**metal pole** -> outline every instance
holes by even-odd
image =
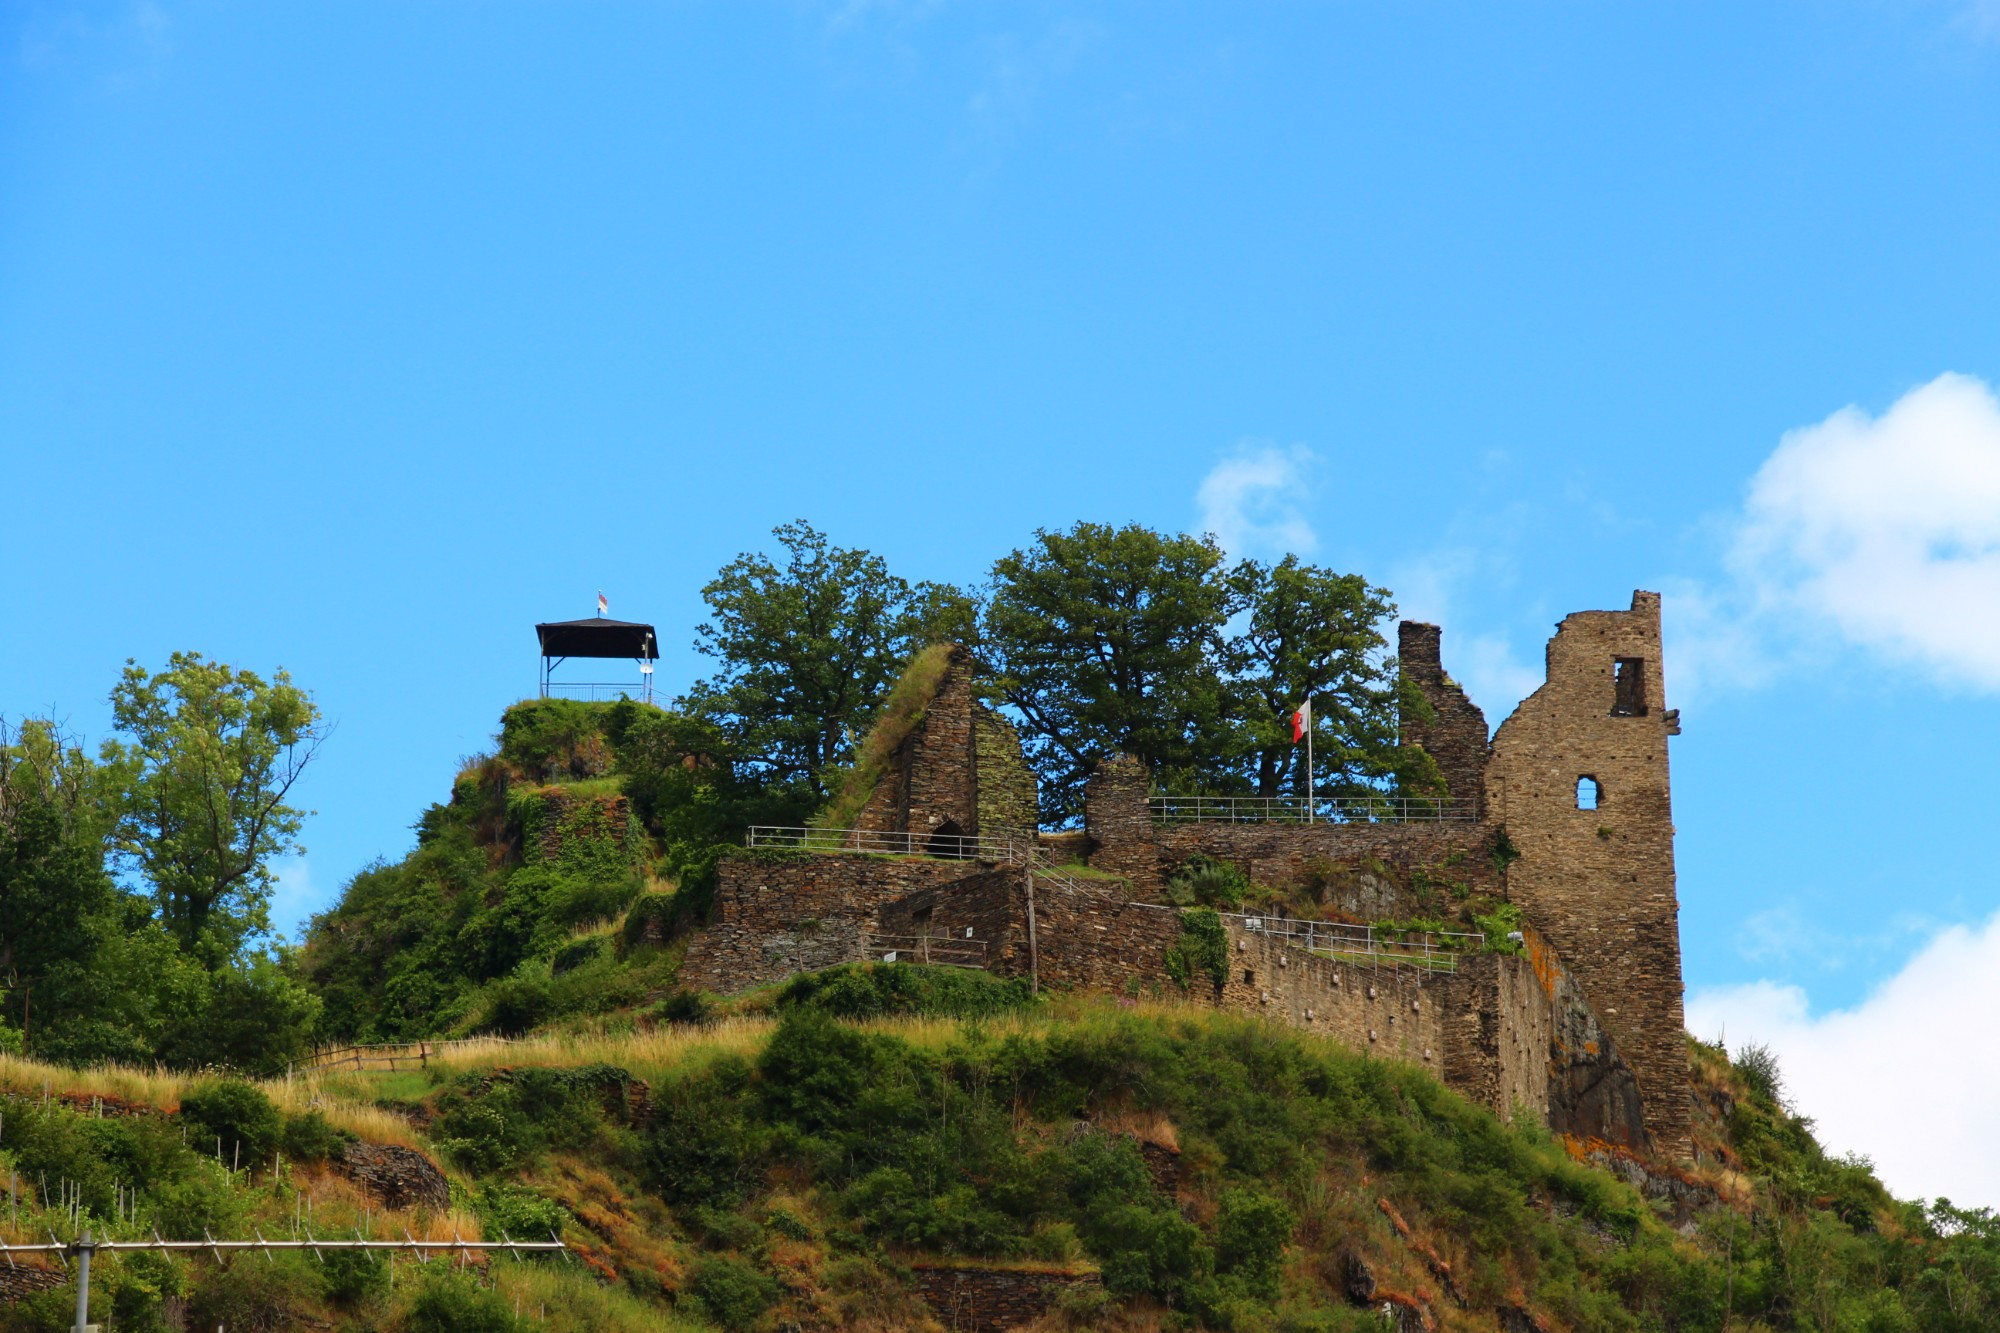
[[[90,1262],[94,1247],[90,1229],[86,1228],[76,1247],[79,1258],[75,1328],[75,1333],[85,1333],[90,1328],[88,1311]]]
[[[1306,792],[1307,796],[1307,823],[1315,822],[1314,795],[1313,733],[1315,720],[1312,714],[1310,694],[1305,701],[1307,754]]]

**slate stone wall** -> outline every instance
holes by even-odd
[[[1032,1323],[1048,1313],[1058,1294],[1069,1288],[1101,1285],[1097,1275],[919,1264],[913,1267],[916,1286],[941,1325],[955,1333],[989,1333]]]
[[[1636,1074],[1652,1149],[1673,1157],[1688,1153],[1681,971],[1667,748],[1678,718],[1667,711],[1661,671],[1660,600],[1656,593],[1636,592],[1629,611],[1576,613],[1565,618],[1547,649],[1547,682],[1528,697],[1497,732],[1487,776],[1487,818],[1503,827],[1520,854],[1507,873],[1508,894],[1546,936],[1590,999],[1596,1015]],[[1579,809],[1576,785],[1586,776],[1598,783],[1598,809]],[[1622,699],[1617,685],[1619,660],[1636,663],[1639,677]]]
[[[1399,627],[1399,672],[1403,679],[1417,686],[1431,706],[1436,718],[1428,722],[1408,712],[1401,718],[1399,744],[1422,746],[1435,760],[1452,798],[1472,803],[1476,812],[1484,799],[1484,776],[1489,756],[1489,729],[1484,714],[1466,695],[1461,687],[1444,672],[1441,659],[1441,629],[1435,625],[1404,620]]]
[[[711,922],[691,940],[682,975],[688,984],[722,993],[733,993],[782,980],[786,976],[863,958],[863,934],[874,927],[880,907],[916,892],[975,877],[993,868],[975,862],[845,854],[812,855],[745,851],[721,860]]]

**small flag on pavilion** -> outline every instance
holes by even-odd
[[[607,613],[608,609],[608,602],[604,594],[600,591],[597,595],[597,614],[601,617]]]
[[[1306,737],[1311,727],[1311,705],[1309,697],[1291,716],[1293,732],[1293,740],[1295,744]]]

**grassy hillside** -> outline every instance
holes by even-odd
[[[1702,1161],[1695,1175],[1627,1184],[1641,1169],[1500,1121],[1411,1070],[1247,1018],[1106,1000],[1037,1001],[986,977],[902,968],[847,970],[752,999],[702,1022],[465,1045],[414,1071],[296,1077],[261,1085],[276,1109],[265,1123],[201,1082],[111,1070],[83,1074],[0,1058],[0,1165],[25,1183],[14,1235],[67,1234],[86,1217],[101,1235],[162,1231],[288,1234],[309,1215],[316,1230],[464,1237],[558,1229],[576,1250],[571,1263],[477,1255],[469,1266],[266,1260],[106,1260],[97,1267],[97,1305],[114,1329],[187,1327],[364,1329],[919,1328],[931,1325],[917,1286],[936,1263],[1078,1277],[1042,1321],[1045,1328],[1382,1329],[1384,1304],[1410,1327],[1594,1329],[1975,1329],[1995,1326],[2000,1244],[1989,1216],[1895,1203],[1859,1162],[1830,1160],[1770,1095],[1769,1069],[1738,1070],[1709,1047],[1694,1048]],[[451,1176],[451,1209],[387,1212],[330,1164],[343,1134],[422,1148]],[[64,1291],[0,1307],[0,1329],[63,1328]],[[180,1114],[93,1117],[93,1096]]]

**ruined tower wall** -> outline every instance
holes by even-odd
[[[1399,744],[1421,746],[1436,762],[1452,799],[1470,803],[1477,814],[1484,798],[1486,769],[1489,761],[1489,730],[1484,714],[1442,669],[1440,627],[1406,620],[1399,625],[1399,671],[1402,678],[1418,688],[1436,716],[1428,722],[1405,708],[1401,718]]]
[[[1547,648],[1547,679],[1498,730],[1486,776],[1488,819],[1501,824],[1520,855],[1508,871],[1508,892],[1560,953],[1635,1074],[1652,1147],[1662,1154],[1685,1154],[1687,1148],[1686,1063],[1667,747],[1675,723],[1665,706],[1661,667],[1660,602],[1656,593],[1638,592],[1629,611],[1575,613],[1564,619]],[[1578,781],[1595,779],[1599,808],[1579,809]]]

